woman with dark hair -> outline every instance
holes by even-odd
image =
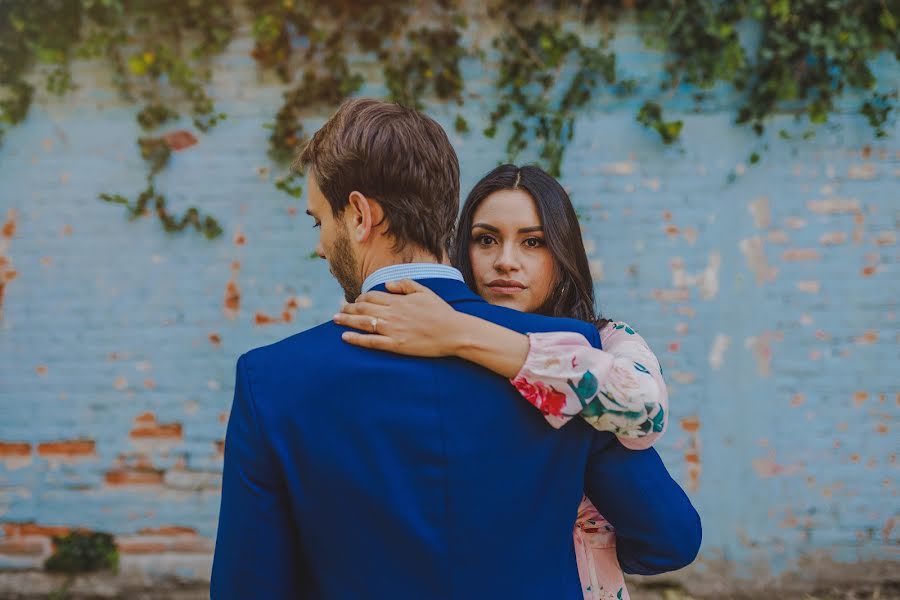
[[[343,333],[345,342],[415,356],[458,356],[508,377],[524,398],[540,410],[550,424],[558,428],[577,415],[597,429],[612,432],[630,449],[647,449],[666,429],[669,403],[659,363],[641,336],[626,324],[599,318],[594,311],[594,289],[577,217],[566,192],[556,180],[538,167],[503,165],[488,173],[471,191],[463,207],[455,239],[450,243],[450,256],[469,286],[490,303],[522,311],[579,319],[597,324],[603,349],[594,349],[582,335],[562,332],[524,335],[455,310],[429,289],[409,279],[388,284],[388,292],[367,292],[334,317],[336,323],[369,332],[372,318],[378,318],[377,334]],[[579,573],[586,599],[629,598],[615,553],[615,537],[612,528],[586,497],[579,508],[574,534]]]

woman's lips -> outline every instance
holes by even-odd
[[[515,295],[523,292],[527,289],[523,285],[517,282],[511,282],[503,281],[501,282],[493,282],[486,286],[495,293],[503,295]]]

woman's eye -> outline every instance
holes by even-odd
[[[496,241],[490,236],[486,235],[476,236],[476,242],[482,245],[490,245]]]
[[[545,243],[543,239],[534,237],[525,240],[526,246],[530,248],[536,248],[544,246]]]

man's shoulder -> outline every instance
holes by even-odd
[[[252,368],[277,365],[282,361],[287,359],[294,362],[299,356],[307,357],[332,351],[322,346],[340,341],[339,327],[330,320],[319,325],[287,337],[273,343],[251,349],[244,353],[241,358]]]
[[[571,318],[553,317],[530,313],[526,313],[507,308],[486,303],[473,303],[469,305],[459,305],[457,309],[492,322],[522,333],[537,333],[561,331],[580,333],[595,346],[599,347],[599,332],[594,324]]]

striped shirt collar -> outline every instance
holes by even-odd
[[[453,267],[446,265],[434,263],[406,263],[384,267],[375,271],[366,278],[362,285],[362,292],[368,292],[375,286],[402,279],[411,279],[415,280],[432,278],[445,279],[451,279],[464,282],[464,279],[460,271]]]

